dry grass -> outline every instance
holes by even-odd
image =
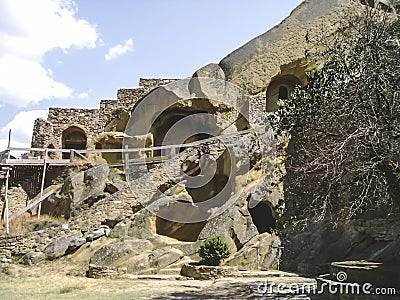
[[[161,297],[169,290],[168,286],[174,286],[166,280],[155,284],[151,281],[118,280],[102,279],[94,279],[83,277],[66,275],[71,271],[71,266],[60,262],[53,262],[38,266],[25,267],[16,265],[9,265],[7,270],[3,269],[3,273],[0,273],[0,299],[83,299],[87,300],[104,299],[108,300],[125,299],[149,299],[153,297]],[[176,283],[183,285],[183,282]]]
[[[80,276],[70,276],[75,267],[67,261],[59,261],[47,262],[39,266],[26,267],[18,265],[9,265],[6,273],[3,267],[3,273],[0,272],[0,299],[83,299],[88,300],[103,299],[107,300],[132,299],[174,300],[183,299],[193,300],[204,299],[260,299],[262,298],[252,296],[255,289],[260,283],[265,284],[265,280],[273,282],[277,285],[281,283],[290,284],[315,284],[315,280],[298,276],[290,277],[238,278],[225,278],[213,280],[140,280],[120,279],[116,280],[106,279],[93,279]],[[282,299],[282,293],[267,295],[262,299]],[[295,299],[297,297],[289,297],[286,299]]]
[[[109,300],[118,299],[147,299],[153,296],[162,296],[163,292],[161,290],[157,291],[152,290],[149,282],[138,283],[134,281],[124,280],[109,280],[105,279],[99,280],[82,277],[78,277],[62,275],[43,275],[45,276],[34,277],[18,278],[9,276],[1,280],[0,285],[0,299],[84,299],[88,300],[95,299],[105,299]]]
[[[42,215],[39,221],[36,215],[32,216],[26,214],[22,216],[11,221],[9,225],[10,227],[10,235],[18,235],[33,231],[55,226],[59,226],[60,224],[65,223],[65,219],[61,217],[54,217],[47,215]],[[4,229],[4,225],[2,225],[3,231]]]

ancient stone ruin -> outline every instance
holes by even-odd
[[[170,90],[181,81],[174,79],[140,79],[138,88],[117,90],[117,99],[100,101],[99,109],[81,109],[49,108],[48,119],[36,119],[32,137],[32,156],[49,159],[43,176],[43,166],[12,164],[9,193],[21,197],[10,196],[11,217],[26,205],[49,193],[47,198],[26,213],[46,215],[63,218],[58,224],[23,234],[3,235],[0,239],[0,254],[5,260],[18,255],[25,264],[36,264],[43,260],[53,260],[66,256],[75,261],[84,261],[90,277],[114,277],[124,274],[150,274],[175,272],[187,263],[199,260],[198,249],[201,242],[209,236],[223,234],[234,254],[222,264],[243,270],[266,270],[279,268],[281,262],[289,269],[308,274],[325,272],[331,261],[351,259],[372,258],[392,259],[396,252],[391,251],[399,242],[398,217],[391,220],[378,216],[369,220],[351,222],[332,232],[323,226],[295,237],[286,245],[273,231],[284,207],[283,178],[285,173],[284,158],[288,141],[287,137],[276,136],[273,159],[269,161],[261,159],[256,150],[248,154],[249,166],[242,174],[246,179],[236,176],[233,182],[228,184],[233,166],[230,153],[212,138],[229,127],[227,134],[249,130],[252,124],[259,124],[277,110],[278,99],[287,99],[296,85],[303,86],[307,83],[306,72],[317,69],[317,63],[306,58],[304,54],[314,50],[306,38],[318,35],[323,27],[329,37],[340,28],[340,21],[348,11],[361,11],[366,6],[379,7],[392,12],[399,12],[399,1],[386,1],[310,0],[305,1],[278,25],[229,54],[217,64],[212,63],[194,72],[193,77],[182,81],[198,97],[191,99],[190,92]],[[200,78],[206,78],[235,85],[249,96],[249,105],[241,112],[211,100],[216,97]],[[165,157],[174,157],[174,162],[189,176],[197,176],[201,167],[200,157],[206,154],[215,166],[215,174],[209,182],[198,188],[189,187],[184,180],[178,181],[162,172],[169,162]],[[165,145],[169,129],[184,118],[205,113],[227,120],[229,126],[225,127],[215,119],[201,120],[194,127],[204,126],[204,130],[181,141],[172,139]],[[200,220],[196,219],[202,203],[217,195],[228,185],[230,189],[225,199],[227,203],[239,184],[243,191],[237,199],[219,214]],[[135,168],[126,168],[123,149],[139,149],[133,158],[144,163]],[[254,195],[254,185],[269,178],[256,205],[250,205]],[[136,109],[143,121],[144,131],[128,135],[130,127],[141,128],[137,118],[132,118]],[[157,202],[159,192],[177,201],[175,203]],[[254,142],[250,136],[244,135],[239,143],[252,148]],[[190,215],[196,222],[179,222],[179,215]],[[269,164],[269,173],[263,174],[259,165],[260,161]],[[161,101],[142,105],[149,96]],[[185,203],[186,211],[178,210],[177,203]],[[165,105],[180,93],[186,96]],[[179,147],[161,147],[181,144],[191,146]],[[77,150],[59,152],[50,149]],[[147,189],[149,182],[156,190]],[[148,130],[144,127],[146,122],[150,123]],[[192,100],[184,103],[183,98]],[[126,173],[133,169],[138,172]],[[249,117],[243,119],[241,113]]]

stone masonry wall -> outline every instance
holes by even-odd
[[[131,110],[136,103],[141,99],[142,99],[146,92],[143,88],[137,88],[135,89],[119,89],[117,92],[117,100],[101,100],[100,104],[99,125],[99,133],[104,130],[108,123],[116,116],[113,114],[119,110],[123,110],[127,111]]]
[[[44,251],[44,248],[54,239],[67,234],[67,232],[59,229],[60,228],[48,228],[42,230],[30,232],[25,234],[10,236],[0,236],[0,258],[7,257],[20,257],[29,252],[34,251]]]
[[[78,127],[84,131],[88,140],[88,144],[98,133],[98,129],[99,109],[81,109],[53,108],[49,108],[48,121],[53,124],[53,135],[55,139],[55,148],[62,148],[62,132],[68,128],[72,126]]]
[[[32,137],[31,147],[36,148],[48,147],[51,144],[55,145],[55,140],[53,132],[53,124],[48,121],[41,118],[40,119],[36,119],[34,125],[34,129]]]
[[[155,88],[175,81],[180,79],[146,79],[140,78],[139,81],[139,87],[142,87],[146,92],[147,93],[154,89]]]
[[[170,83],[179,79],[145,79],[141,78],[139,81],[139,88],[129,89],[119,89],[117,92],[117,100],[101,100],[100,104],[99,127],[99,134],[102,130],[100,128],[104,129],[109,122],[115,117],[113,113],[119,110],[131,111],[136,104],[136,103],[152,90],[158,87]]]
[[[41,119],[37,119],[34,126],[31,145],[33,147],[44,148],[52,145],[56,148],[62,148],[62,132],[66,129],[72,126],[78,127],[84,131],[87,137],[88,145],[91,144],[92,139],[98,134],[103,132],[107,124],[115,117],[115,113],[119,110],[123,110],[127,111],[131,110],[138,101],[142,99],[145,95],[158,86],[167,84],[178,79],[140,79],[139,84],[139,88],[127,89],[119,89],[117,92],[117,100],[101,100],[99,109],[56,108],[49,108],[49,112],[47,120]]]

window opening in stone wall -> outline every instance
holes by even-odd
[[[81,129],[77,127],[70,127],[64,131],[62,135],[62,148],[65,149],[69,149],[82,150],[86,149],[87,143],[87,139],[85,134],[82,129]],[[69,159],[70,157],[70,153],[63,153],[63,159]]]
[[[288,88],[284,86],[280,86],[279,89],[279,99],[286,100],[289,98],[289,93]]]

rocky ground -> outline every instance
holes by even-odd
[[[35,266],[27,267],[12,264],[2,265],[2,273],[0,277],[0,299],[105,299],[109,300],[116,299],[238,299],[318,299],[305,294],[295,295],[288,289],[270,291],[268,287],[272,285],[285,284],[289,287],[296,285],[315,285],[314,279],[307,278],[276,271],[257,275],[262,277],[225,278],[214,280],[191,280],[174,275],[133,277],[121,279],[93,279],[81,276],[72,276],[75,267],[65,262],[59,261],[45,264],[39,267]]]

